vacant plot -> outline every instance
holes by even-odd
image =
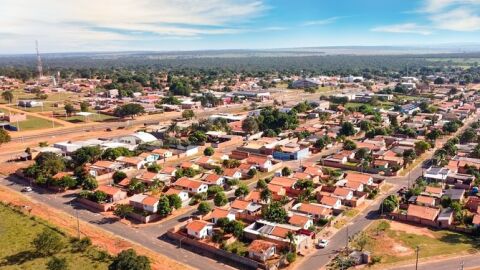
[[[118,120],[120,118],[113,116],[100,113],[94,113],[93,115],[86,117],[77,115],[68,117],[64,117],[58,118],[72,123],[76,123],[95,122],[102,122]]]
[[[27,120],[18,122],[19,123],[11,123],[11,124],[19,129],[19,131],[35,130],[39,129],[43,129],[53,127],[52,123],[53,122],[46,119],[32,116],[28,115]],[[63,126],[57,122],[56,122],[54,127],[58,127]],[[0,110],[0,112],[7,113],[9,113],[4,110]]]
[[[7,270],[19,269],[26,270],[30,270],[46,269],[46,264],[50,259],[50,257],[43,257],[38,255],[32,244],[34,238],[45,229],[53,230],[59,233],[65,245],[61,252],[54,255],[60,258],[66,258],[69,269],[77,270],[86,269],[107,269],[110,258],[107,254],[92,247],[87,248],[84,252],[73,252],[71,246],[69,237],[65,236],[62,232],[52,226],[41,220],[28,216],[0,203],[0,269]]]
[[[464,254],[469,254],[478,252],[480,247],[480,241],[474,237],[459,233],[441,230],[434,231],[427,228],[414,226],[393,221],[379,221],[373,223],[366,231],[367,242],[364,249],[372,252],[372,255],[381,257],[381,263],[393,263],[408,260],[412,260],[416,257],[415,250],[418,245],[419,249],[419,258],[425,258],[435,256],[456,256]]]

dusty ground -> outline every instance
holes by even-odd
[[[161,270],[166,269],[180,270],[187,269],[193,269],[189,267],[162,255],[125,240],[117,237],[108,232],[94,227],[87,223],[80,222],[81,234],[82,234],[91,238],[94,245],[96,245],[114,255],[124,249],[133,248],[140,254],[148,256],[151,260],[153,264],[153,269]],[[0,187],[0,197],[3,202],[23,207],[31,214],[39,217],[61,228],[70,235],[75,236],[77,232],[76,229],[77,227],[75,218],[57,210],[37,202],[30,200],[18,193],[9,190],[3,187]]]
[[[389,237],[385,234],[382,233],[378,236],[371,237],[374,238],[378,243],[378,249],[380,249],[384,251],[384,255],[399,256],[401,257],[411,255],[414,253],[414,250],[409,247],[405,246],[397,241]]]
[[[410,224],[407,224],[394,221],[390,221],[390,226],[391,230],[400,231],[412,234],[414,234],[422,236],[426,236],[432,238],[437,238],[432,233],[432,231],[425,227],[421,227]]]

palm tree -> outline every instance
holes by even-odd
[[[2,98],[8,102],[9,103],[11,103],[13,101],[14,97],[13,93],[10,91],[5,91],[1,93]]]
[[[294,247],[295,247],[296,241],[295,234],[294,236],[293,232],[289,231],[286,235],[286,237],[289,241],[289,247],[291,253]]]
[[[175,137],[180,130],[180,128],[177,123],[178,122],[172,122],[168,128],[167,129],[168,132],[170,133],[170,132],[174,133],[174,135]]]
[[[265,189],[261,191],[260,196],[262,200],[266,203],[268,203],[272,196],[272,192],[267,188],[265,188]]]
[[[435,153],[432,160],[433,160],[434,164],[438,166],[439,165],[443,164],[445,162],[447,155],[447,151],[443,149],[440,149],[435,152]]]

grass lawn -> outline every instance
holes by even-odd
[[[117,117],[108,115],[100,113],[95,113],[94,115],[87,117],[79,116],[79,115],[68,117],[61,117],[60,119],[74,123],[93,122],[101,122],[115,120],[119,118]]]
[[[48,257],[43,257],[37,256],[32,242],[35,237],[45,229],[51,229],[57,231],[57,229],[43,221],[34,218],[15,211],[0,203],[0,269],[5,270],[15,270],[19,269],[26,270],[41,270],[46,269],[46,263],[51,259]],[[94,269],[107,269],[109,262],[109,256],[105,256],[105,254],[94,247],[90,247],[86,250],[82,252],[72,252],[69,237],[60,232],[62,240],[65,244],[65,248],[60,252],[54,255],[60,258],[66,258],[69,269],[73,270]]]
[[[52,121],[45,119],[36,117],[28,116],[27,115],[27,120],[18,122],[19,124],[20,131],[43,129],[52,127]],[[62,125],[56,122],[54,127],[58,127]],[[14,126],[17,126],[17,123],[10,123]],[[0,110],[0,112],[6,113],[8,113],[3,110]]]
[[[232,253],[234,253],[243,256],[247,254],[248,252],[248,248],[247,244],[244,243],[239,241],[236,241],[226,247],[226,250]]]
[[[424,258],[442,255],[447,255],[457,256],[463,254],[478,252],[480,247],[480,241],[474,237],[455,232],[442,230],[434,231],[427,228],[414,226],[396,222],[384,221],[376,221],[366,231],[368,238],[367,244],[365,250],[371,251],[373,256],[381,256],[381,263],[393,263],[408,260],[413,260],[415,257],[415,250],[418,245],[419,249],[419,257]],[[381,222],[387,222],[391,225],[383,232],[378,232],[377,229]]]

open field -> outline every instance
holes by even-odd
[[[18,127],[19,131],[23,131],[34,130],[43,129],[52,127],[52,121],[50,121],[46,119],[32,116],[28,115],[27,120],[18,122],[18,124],[16,123],[12,123],[12,125]],[[63,125],[57,123],[55,123],[55,127],[59,127]],[[0,110],[0,112],[7,113],[9,113],[8,112],[4,110]]]
[[[58,118],[72,123],[76,123],[95,122],[100,122],[118,120],[119,118],[117,117],[99,113],[95,113],[94,115],[87,117],[77,115],[68,117],[62,117]]]
[[[18,212],[0,203],[0,268],[6,270],[21,269],[30,270],[28,269],[37,270],[46,269],[46,264],[50,258],[46,257],[37,256],[33,246],[31,243],[35,237],[45,229],[59,230],[44,221]],[[63,232],[59,231],[63,242],[65,243],[65,248],[60,252],[56,254],[57,257],[66,259],[70,269],[76,270],[87,269],[107,269],[108,265],[110,261],[110,257],[103,252],[93,247],[88,248],[85,252],[74,252],[71,248],[70,239]]]
[[[367,243],[364,249],[372,252],[372,256],[377,256],[381,258],[381,263],[394,263],[411,260],[415,260],[415,250],[418,245],[419,248],[419,258],[425,258],[437,256],[458,256],[464,254],[472,254],[478,252],[480,248],[480,241],[470,236],[456,232],[441,230],[435,231],[427,228],[391,221],[376,221],[365,231],[367,238]],[[386,229],[381,230],[380,225],[387,223]]]

